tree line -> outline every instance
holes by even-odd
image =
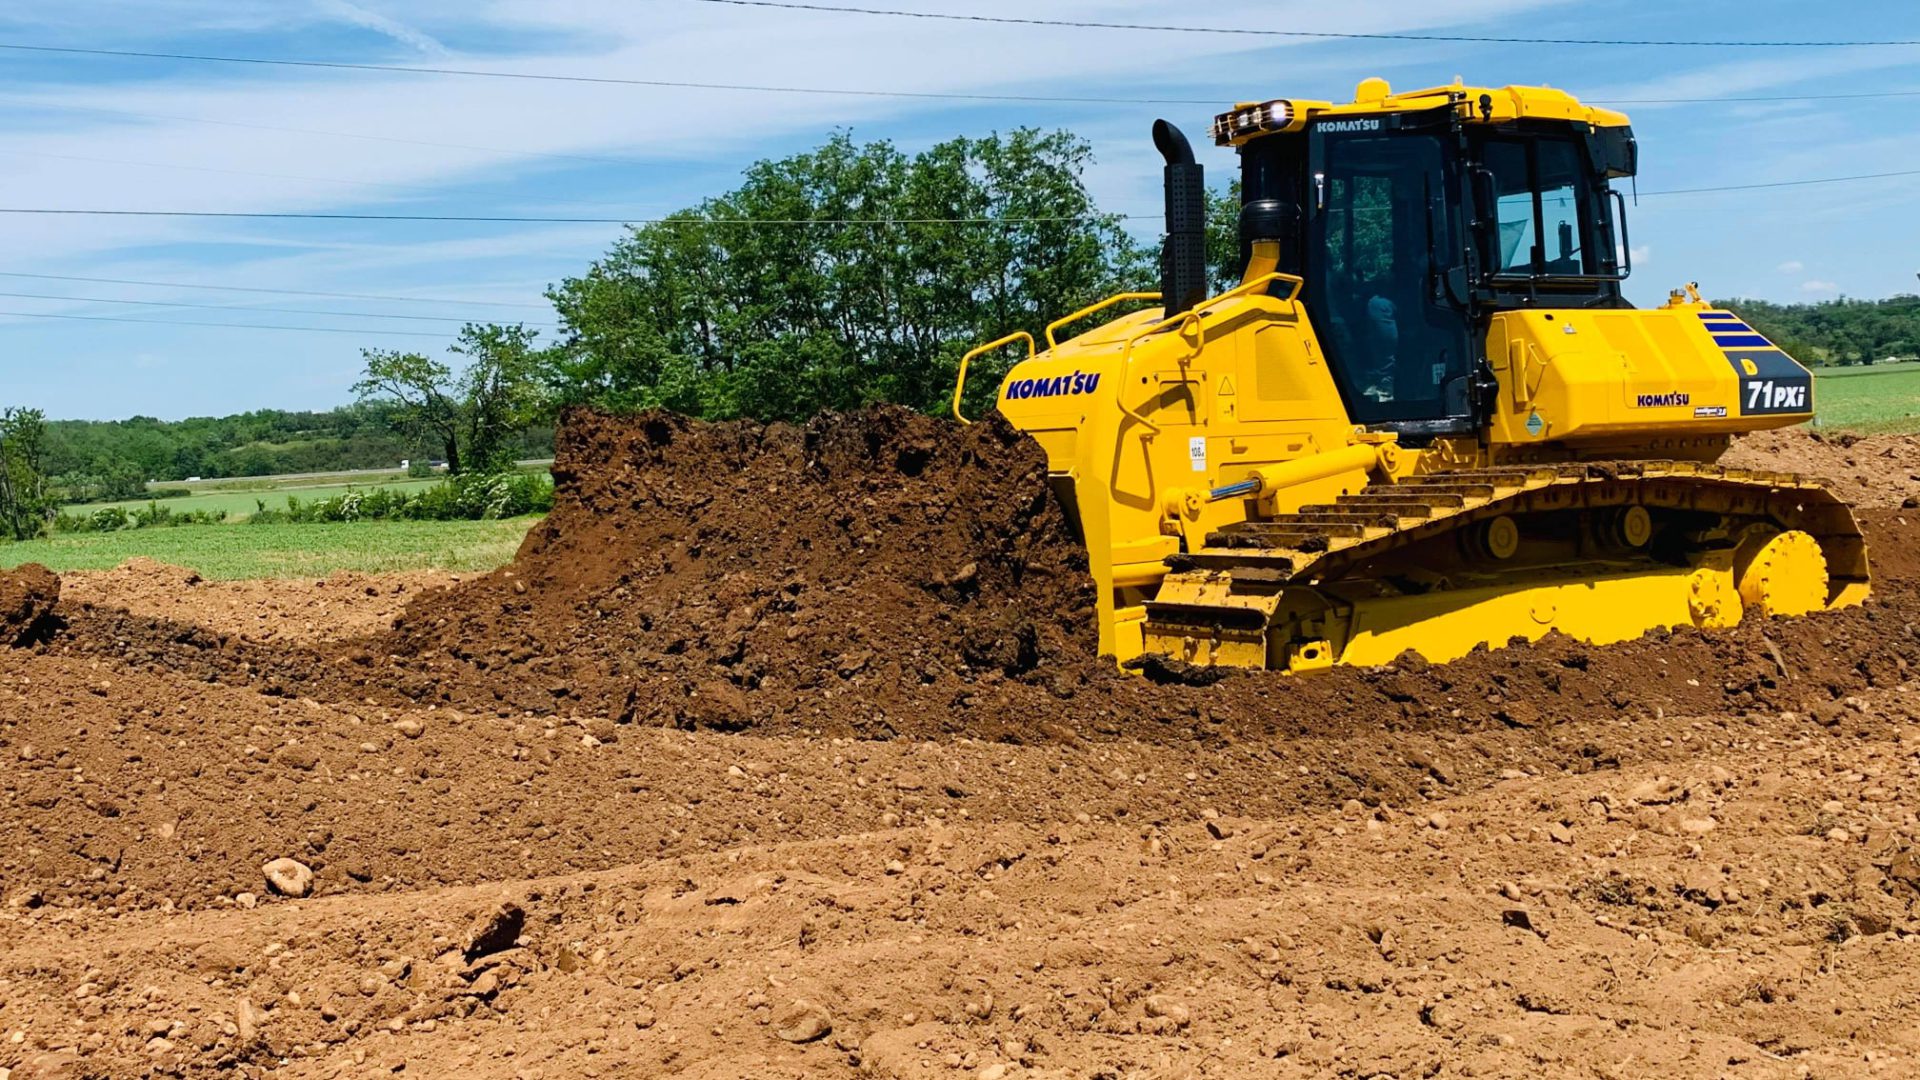
[[[1903,295],[1877,300],[1843,298],[1815,303],[1783,305],[1760,300],[1738,299],[1719,302],[1723,306],[1738,313],[1753,327],[1804,363],[1842,365],[1869,364],[1891,360],[1920,360],[1920,295]]]

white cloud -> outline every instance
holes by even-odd
[[[1910,68],[1920,57],[1920,48],[1889,48],[1870,50],[1844,49],[1795,51],[1794,63],[1786,64],[1775,58],[1736,61],[1670,73],[1650,80],[1592,91],[1582,96],[1594,100],[1626,100],[1639,102],[1628,107],[1636,110],[1673,107],[1694,109],[1698,106],[1660,101],[1677,98],[1734,98],[1794,85],[1890,68]]]
[[[1804,292],[1812,294],[1837,294],[1840,290],[1840,286],[1832,282],[1817,279],[1801,282],[1800,289]]]
[[[429,35],[411,26],[346,0],[318,0],[318,7],[321,12],[347,22],[379,33],[428,55],[443,56],[449,52],[444,45]]]
[[[1796,274],[1802,272],[1805,268],[1804,264],[1798,260],[1789,260],[1779,264],[1776,269],[1779,273],[1786,274]]]
[[[1643,266],[1651,261],[1651,245],[1639,245],[1629,248],[1629,254],[1632,262],[1636,267]]]

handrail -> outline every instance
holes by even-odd
[[[1054,333],[1060,328],[1073,323],[1114,305],[1133,300],[1161,301],[1162,294],[1155,292],[1127,292],[1114,295],[1053,322],[1046,327],[1045,336],[1050,349],[1058,347]]]
[[[1304,286],[1304,279],[1298,275],[1277,271],[1273,271],[1248,280],[1196,306],[1203,307],[1256,290],[1276,281],[1286,281],[1294,287],[1283,300],[1289,302],[1296,301]]]
[[[1021,329],[987,344],[975,348],[964,355],[960,362],[952,404],[953,415],[964,426],[972,423],[961,412],[962,399],[970,362],[979,356],[1019,340],[1024,340],[1027,346],[1027,359],[1032,360],[1036,352],[1036,344],[1031,334]]]
[[[1289,282],[1293,287],[1284,300],[1291,303],[1297,299],[1304,285],[1304,279],[1297,275],[1276,271],[1253,278],[1202,302],[1186,312],[1163,319],[1132,334],[1125,340],[1115,379],[1115,404],[1122,414],[1148,429],[1148,434],[1157,434],[1162,430],[1159,426],[1125,404],[1124,393],[1129,381],[1133,347],[1141,339],[1179,324],[1183,335],[1189,323],[1193,328],[1195,353],[1205,346],[1205,329],[1198,313],[1207,306],[1257,290],[1277,281]]]
[[[1194,350],[1196,354],[1204,345],[1205,337],[1204,326],[1196,310],[1189,310],[1178,315],[1163,319],[1130,335],[1125,341],[1119,362],[1115,382],[1115,404],[1120,412],[1148,429],[1148,434],[1157,434],[1163,429],[1125,404],[1124,395],[1130,373],[1134,346],[1140,339],[1179,324],[1183,335],[1189,323],[1193,327],[1195,336]]]

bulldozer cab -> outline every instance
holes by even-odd
[[[1632,139],[1626,128],[1604,130],[1582,121],[1534,120],[1469,123],[1458,99],[1445,104],[1366,115],[1343,111],[1242,143],[1243,251],[1274,243],[1277,267],[1303,277],[1302,295],[1350,417],[1371,429],[1397,432],[1410,445],[1431,437],[1472,434],[1484,427],[1496,383],[1484,352],[1489,320],[1499,310],[1624,307],[1618,283],[1625,278],[1624,203],[1610,192],[1609,179],[1632,172]]]

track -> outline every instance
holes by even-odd
[[[1484,555],[1460,577],[1482,588],[1556,581],[1579,582],[1599,575],[1685,564],[1688,550],[1632,550],[1633,545],[1606,542],[1603,514],[1632,506],[1644,507],[1677,540],[1684,531],[1691,547],[1720,541],[1749,522],[1808,532],[1825,553],[1833,595],[1857,603],[1868,582],[1866,548],[1850,510],[1817,481],[1790,473],[1669,461],[1589,463],[1440,473],[1387,484],[1271,518],[1249,521],[1214,532],[1201,549],[1169,559],[1171,571],[1155,600],[1147,603],[1147,648],[1182,659],[1213,656],[1267,658],[1304,632],[1288,617],[1289,593],[1358,581],[1382,582],[1374,591],[1392,595],[1449,587],[1439,572],[1474,546],[1475,528],[1503,517],[1518,523],[1521,534],[1558,535],[1572,541],[1546,548],[1547,556],[1500,561]],[[1536,626],[1518,626],[1495,637],[1538,636]]]

